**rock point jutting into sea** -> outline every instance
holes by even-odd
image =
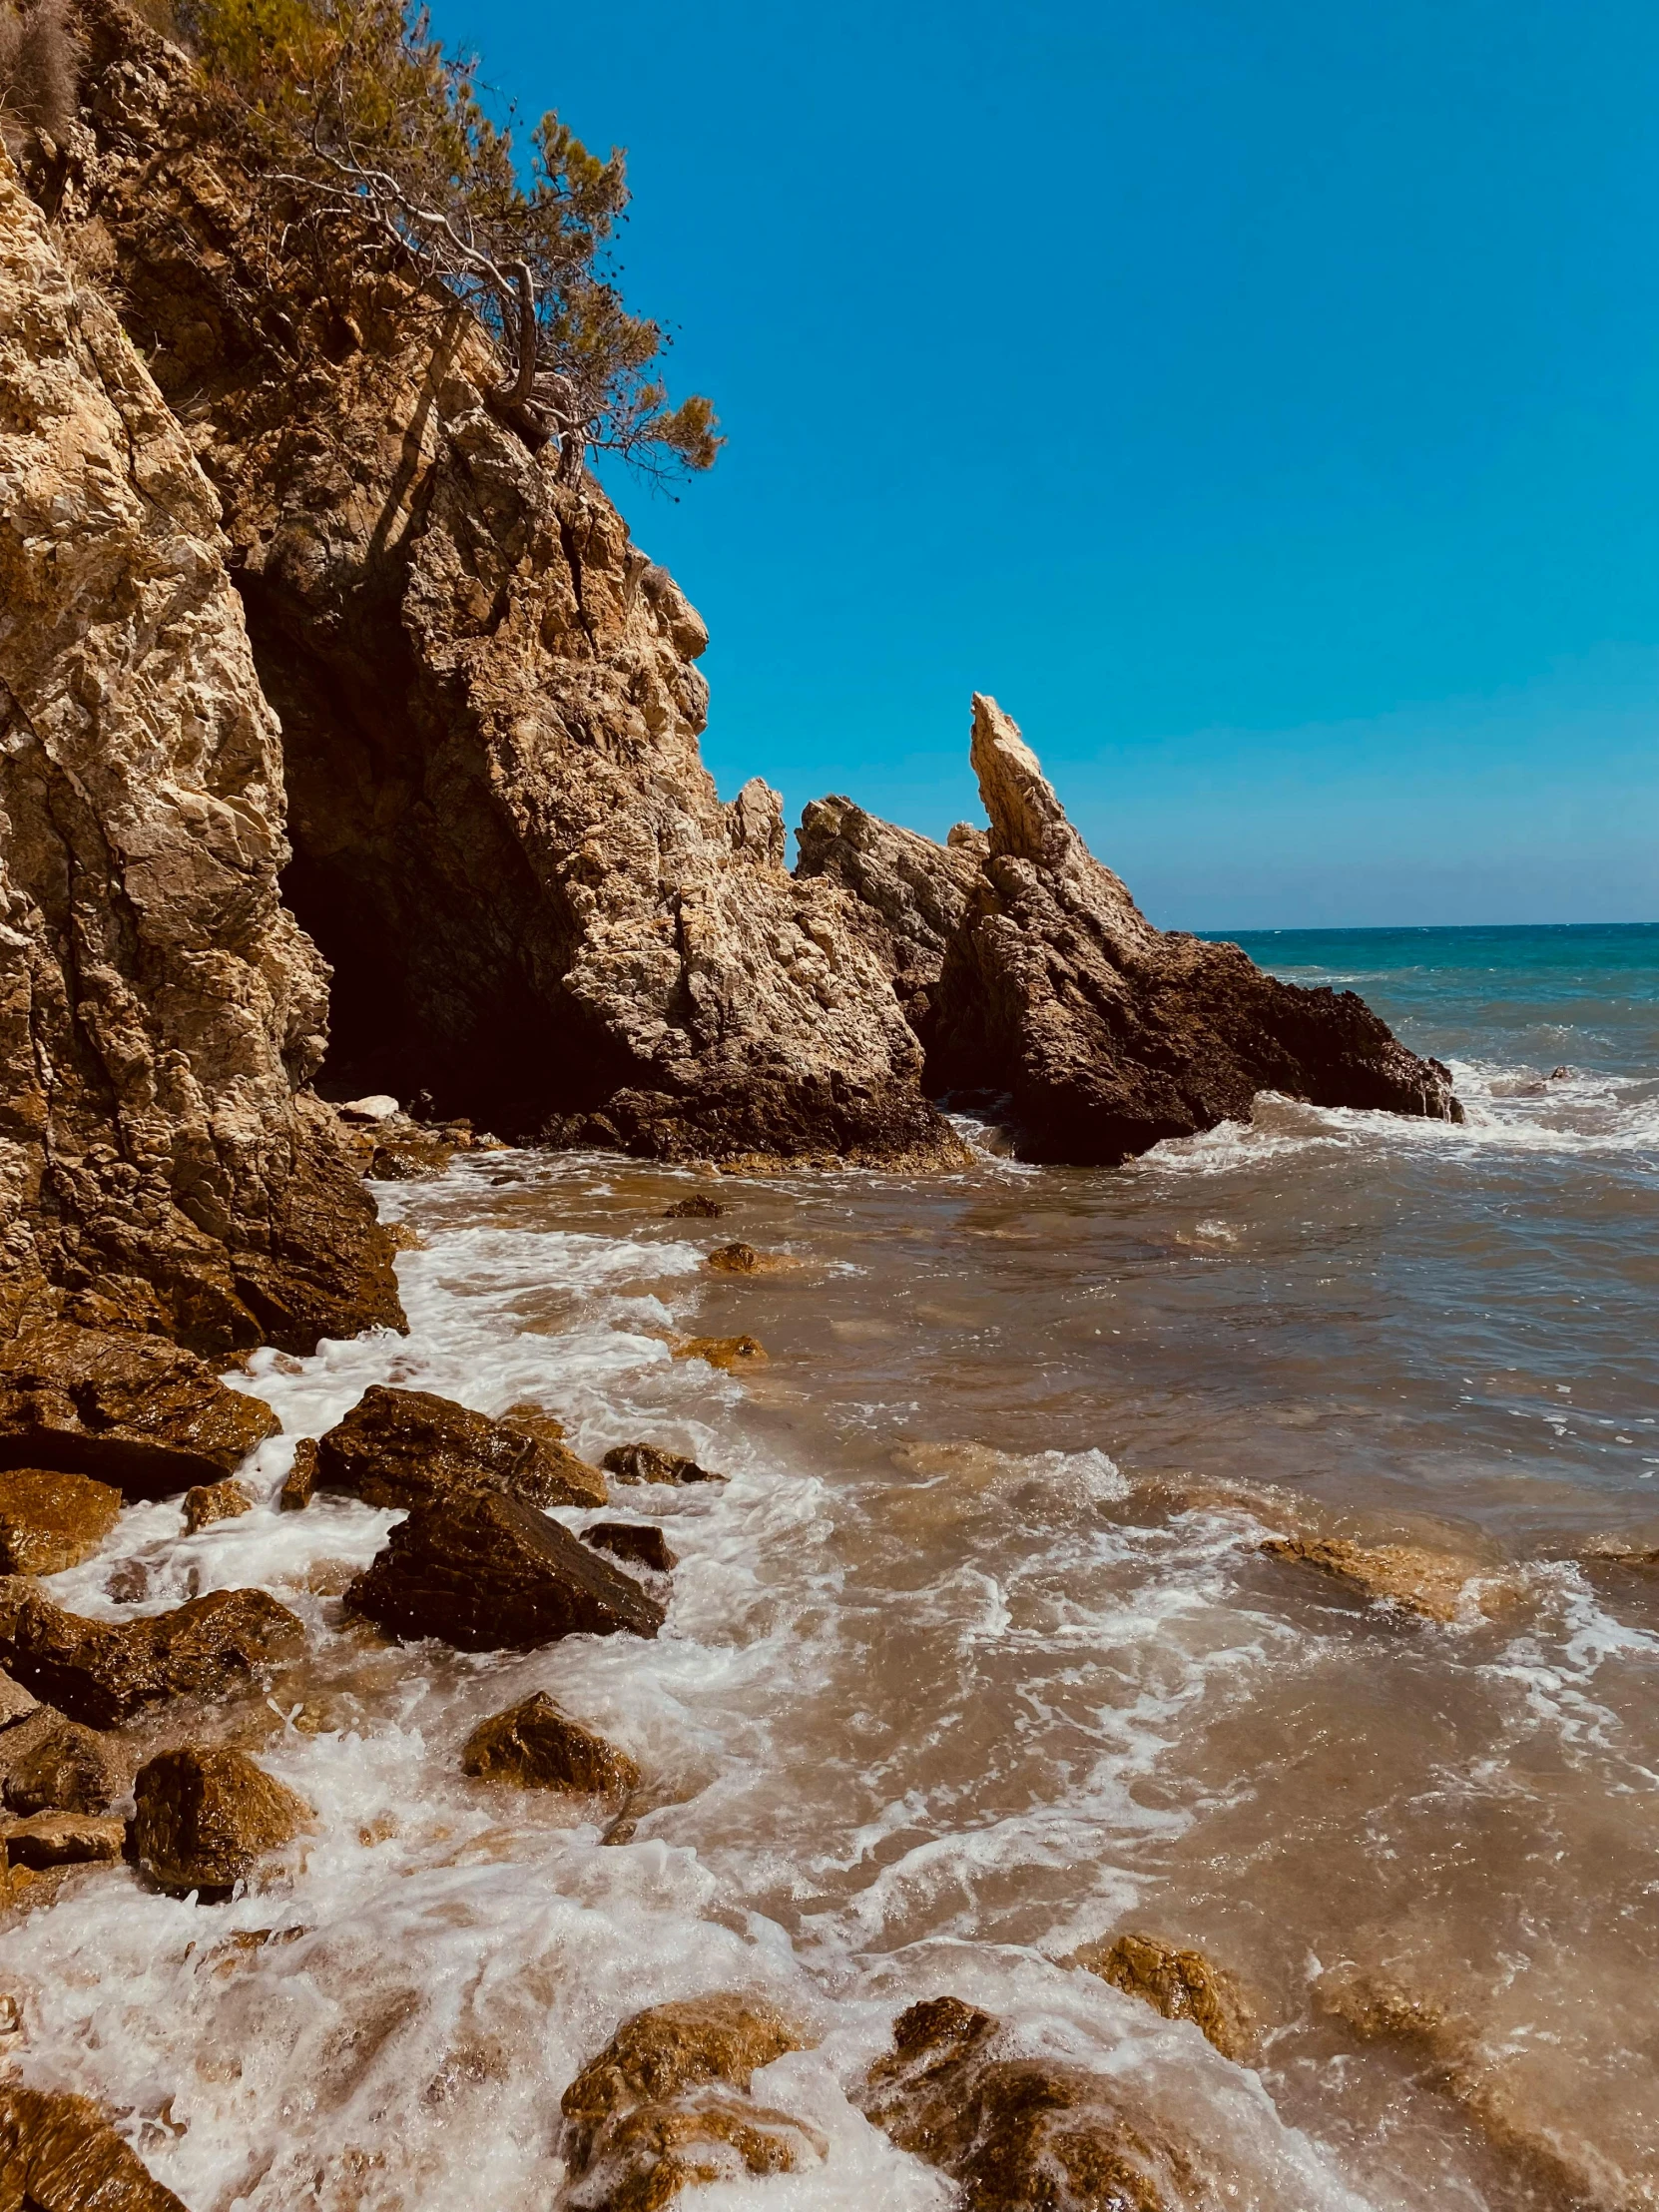
[[[1477,1181],[1509,1108],[1572,1163],[1581,1254],[1647,1201],[1625,1162],[1653,1093],[1585,1098],[1572,1019],[1525,1015],[1548,1065],[1497,1089],[1457,1025],[1379,997],[1458,1067],[1410,1051],[1354,989],[1282,981],[1235,945],[1157,928],[1083,837],[1010,715],[973,693],[968,755],[986,820],[936,841],[831,795],[805,808],[792,869],[781,796],[758,776],[725,803],[704,763],[706,626],[600,485],[581,361],[614,341],[660,439],[701,467],[718,445],[708,407],[640,381],[659,333],[587,281],[622,180],[547,118],[529,194],[460,65],[394,0],[0,0],[0,2212],[652,2212],[708,2184],[830,2212],[1655,2212],[1654,2004],[1651,1634],[1598,1611],[1653,1609],[1659,1522],[1606,1472],[1655,1436],[1634,1399],[1594,1415],[1595,1527],[1524,1490],[1516,1438],[1551,1456],[1629,1347],[1557,1375],[1566,1328],[1650,1335],[1651,1237],[1568,1296],[1537,1262],[1519,1335],[1487,1288],[1533,1184]],[[442,161],[389,184],[347,129],[278,144],[283,104],[363,69],[363,41],[394,74],[354,85],[351,129],[392,131],[401,97],[436,102]],[[479,244],[489,207],[544,217],[566,293]],[[461,174],[478,187],[481,231],[416,205]]]

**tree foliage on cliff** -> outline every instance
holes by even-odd
[[[656,474],[711,466],[721,443],[711,403],[697,395],[672,406],[658,366],[668,340],[659,323],[628,311],[608,267],[607,252],[628,200],[622,154],[600,160],[550,111],[533,130],[521,171],[511,129],[494,124],[480,102],[475,62],[447,53],[411,0],[190,0],[183,19],[211,80],[236,97],[263,139],[274,181],[289,190],[306,220],[332,228],[462,303],[486,326],[507,361],[507,374],[491,402],[534,443],[556,438],[562,472],[574,477],[591,451],[615,451]]]

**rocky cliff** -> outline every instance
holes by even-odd
[[[1012,1121],[1021,1157],[1040,1162],[1111,1165],[1165,1140],[1248,1117],[1256,1093],[1271,1090],[1321,1105],[1461,1120],[1445,1067],[1408,1052],[1355,993],[1290,986],[1262,973],[1239,948],[1153,927],[1118,876],[1091,855],[1012,721],[989,698],[974,698],[971,758],[990,827],[987,838],[960,829],[942,848],[834,799],[808,809],[801,830],[802,868],[843,883],[877,912],[890,935],[892,974],[925,1046],[929,1091],[992,1094]]]
[[[50,1315],[161,1332],[215,1353],[264,1341],[308,1351],[319,1337],[401,1320],[386,1242],[345,1159],[332,1113],[303,1090],[325,1047],[327,969],[279,900],[276,877],[285,859],[279,735],[257,678],[211,486],[113,313],[73,278],[0,151],[0,1336]]]
[[[283,213],[178,55],[111,0],[88,0],[95,91],[87,136],[61,192],[61,216],[84,267],[108,287],[219,492],[260,673],[282,724],[294,856],[283,887],[335,968],[331,1073],[343,1088],[417,1092],[522,1136],[613,1144],[668,1157],[756,1153],[875,1160],[954,1158],[954,1139],[920,1090],[921,1054],[888,985],[882,931],[839,885],[787,874],[780,802],[759,782],[723,807],[697,752],[708,692],[695,664],[707,634],[671,578],[647,559],[595,482],[568,487],[484,403],[500,372],[475,326],[382,275],[280,260]]]

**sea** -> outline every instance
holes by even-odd
[[[411,1331],[256,1358],[230,1381],[270,1401],[284,1424],[248,1468],[256,1510],[186,1537],[177,1501],[129,1508],[109,1549],[49,1585],[61,1604],[120,1619],[223,1586],[261,1585],[304,1617],[309,1649],[260,1696],[189,1717],[194,1737],[242,1744],[315,1808],[315,1834],[229,1904],[172,1900],[105,1870],[0,1933],[23,2078],[96,2095],[191,2212],[543,2212],[568,2201],[559,2097],[622,2021],[647,2004],[724,1989],[765,1995],[798,2021],[804,2047],[756,2075],[755,2095],[811,2123],[828,2148],[800,2170],[688,2194],[700,2212],[916,2212],[954,2202],[947,2182],[868,2125],[852,2093],[907,2003],[948,1991],[998,2015],[1011,2048],[1105,2075],[1138,2125],[1186,2148],[1196,2205],[1250,2212],[1528,2212],[1659,2207],[1659,926],[1276,931],[1238,940],[1287,980],[1354,990],[1456,1077],[1461,1127],[1259,1098],[1253,1115],[1108,1172],[1022,1166],[994,1126],[963,1121],[975,1164],[957,1174],[719,1175],[594,1154],[472,1153],[435,1181],[374,1187],[413,1242],[397,1262]],[[679,1558],[665,1630],[486,1656],[385,1643],[345,1615],[339,1594],[398,1516],[340,1496],[276,1510],[296,1438],[324,1431],[375,1382],[439,1391],[490,1413],[530,1400],[559,1415],[584,1457],[649,1439],[729,1477],[691,1488],[614,1486],[611,1512],[660,1522]],[[465,1777],[459,1750],[478,1721],[539,1688],[630,1752],[644,1773],[630,1841],[564,1800]],[[1248,1993],[1260,2039],[1245,2063],[1073,1959],[1126,1931],[1203,1952]],[[1267,1544],[1287,1537],[1406,1548],[1456,1562],[1452,1618],[1427,1618]],[[747,1333],[769,1357],[735,1376],[674,1352],[686,1339]],[[708,1252],[739,1238],[773,1264],[749,1277],[710,1272]],[[664,1217],[698,1190],[731,1209],[719,1222]],[[162,1713],[142,1744],[176,1741],[180,1716]]]

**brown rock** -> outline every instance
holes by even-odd
[[[315,1487],[318,1465],[318,1445],[314,1438],[300,1438],[296,1444],[293,1462],[279,1495],[278,1503],[281,1510],[303,1509],[309,1504]]]
[[[675,1485],[727,1480],[726,1476],[703,1468],[690,1458],[670,1453],[646,1442],[611,1447],[604,1456],[603,1467],[624,1483],[646,1482]]]
[[[136,1782],[132,1846],[135,1860],[159,1887],[178,1893],[221,1894],[249,1876],[261,1858],[287,1845],[315,1821],[310,1807],[292,1791],[273,1778],[240,1750],[187,1746],[161,1753],[140,1769]]]
[[[805,2047],[805,2037],[770,2007],[733,1994],[722,1993],[652,2007],[631,2019],[567,2089],[560,2105],[566,2121],[565,2152],[575,2184],[569,2202],[581,2212],[657,2212],[683,2189],[722,2180],[795,2171],[828,2148],[816,2129],[788,2114],[756,2104],[748,2093],[753,2072],[789,2051]]]
[[[391,1532],[386,1546],[346,1592],[346,1604],[392,1635],[407,1639],[434,1636],[464,1650],[532,1648],[571,1634],[627,1631],[654,1637],[666,1615],[635,1579],[613,1568],[554,1521],[510,1496],[488,1489],[464,1489],[431,1506],[416,1508]]]
[[[0,1348],[0,1461],[13,1468],[41,1468],[85,1474],[118,1487],[129,1499],[161,1498],[226,1475],[281,1424],[262,1400],[224,1385],[201,1359],[157,1337],[122,1336],[56,1323]]]
[[[731,1210],[728,1206],[701,1193],[697,1193],[672,1203],[666,1208],[663,1216],[665,1220],[721,1218]]]
[[[277,877],[287,858],[279,731],[260,688],[214,492],[142,360],[94,284],[76,278],[6,160],[0,162],[0,797],[5,832],[0,901],[8,918],[6,1012],[0,1043],[0,1336],[56,1314],[101,1327],[158,1332],[215,1354],[270,1341],[296,1352],[375,1323],[401,1324],[388,1248],[343,1153],[338,1122],[303,1088],[324,1052],[326,968],[280,901]],[[109,75],[89,60],[82,81],[104,91]],[[29,1459],[98,1475],[96,1465]]]
[[[1254,1096],[1267,1089],[1316,1103],[1459,1120],[1446,1069],[1407,1052],[1354,993],[1299,989],[1263,974],[1238,948],[1152,928],[1118,877],[1091,856],[1012,721],[987,698],[975,697],[971,756],[991,828],[982,849],[966,838],[942,848],[873,821],[838,799],[809,810],[802,827],[802,866],[854,892],[884,926],[893,985],[925,1045],[928,1094],[981,1093],[1008,1099],[1019,1155],[1030,1160],[1111,1165],[1164,1140],[1250,1117]]]
[[[558,1417],[535,1401],[520,1401],[506,1408],[500,1417],[504,1425],[520,1429],[542,1441],[562,1442],[566,1435],[565,1423]]]
[[[26,1816],[51,1811],[81,1814],[102,1814],[128,1791],[131,1769],[120,1745],[102,1732],[71,1722],[50,1708],[38,1706],[30,1717],[0,1735],[0,1780],[6,1806],[14,1813]]]
[[[1079,1948],[1070,1962],[1085,1967],[1116,1987],[1143,2000],[1168,2019],[1191,2019],[1222,2055],[1248,2065],[1259,2047],[1254,2013],[1234,1975],[1214,1965],[1200,1951],[1172,1946],[1144,1935],[1131,1934]]]
[[[654,1523],[632,1523],[605,1521],[591,1524],[581,1532],[583,1541],[623,1559],[634,1561],[654,1571],[668,1573],[678,1564],[678,1556],[669,1545],[662,1529]]]
[[[1268,1539],[1259,1548],[1270,1557],[1313,1565],[1370,1598],[1383,1601],[1425,1618],[1448,1624],[1458,1617],[1468,1585],[1483,1572],[1475,1562],[1413,1545],[1363,1546],[1343,1538],[1298,1536]],[[1476,1593],[1481,1610],[1490,1612],[1519,1595],[1513,1576],[1485,1576]]]
[[[37,1871],[72,1865],[119,1862],[123,1856],[127,1826],[122,1819],[53,1811],[0,1824],[0,1842],[9,1863]]]
[[[193,441],[223,500],[261,674],[280,721],[294,855],[282,885],[334,967],[332,1072],[344,1086],[412,1096],[417,1086],[501,1129],[685,1160],[747,1152],[872,1160],[957,1158],[953,1137],[919,1090],[920,1053],[890,993],[874,926],[838,886],[789,877],[779,800],[757,781],[724,806],[697,752],[708,692],[695,666],[708,633],[673,581],[641,551],[591,475],[571,484],[489,409],[501,366],[483,332],[367,265],[319,271],[305,255],[282,261],[284,202],[259,159],[195,93],[184,66],[132,19],[105,5],[90,9],[91,148],[65,230],[104,260],[127,322],[165,392],[189,393]],[[345,296],[363,342],[342,354],[332,338]],[[293,307],[275,337],[274,298]]]
[[[316,1483],[320,1487],[346,1490],[373,1504],[395,1507],[431,1504],[462,1489],[484,1487],[537,1504],[604,1504],[607,1492],[603,1476],[556,1439],[531,1433],[521,1422],[497,1421],[432,1393],[372,1385],[344,1419],[317,1441]]]
[[[895,2050],[872,2065],[858,2100],[869,2118],[901,2147],[937,2166],[957,2184],[972,2212],[1043,2212],[1073,2205],[1109,2212],[1174,2212],[1190,2203],[1196,2178],[1191,2160],[1177,2147],[1156,2140],[1125,2116],[1118,2082],[1057,2061],[995,2056],[999,2022],[991,2015],[949,1996],[914,2004],[894,2022]]]
[[[194,1487],[186,1493],[184,1503],[186,1532],[194,1534],[202,1528],[222,1520],[242,1516],[253,1509],[256,1500],[239,1481],[229,1478],[218,1483]]]
[[[596,1733],[570,1718],[544,1692],[536,1692],[510,1709],[483,1722],[470,1736],[461,1754],[464,1772],[483,1779],[511,1781],[522,1786],[584,1795],[625,1796],[639,1785],[639,1769],[632,1759]]]
[[[754,1248],[744,1243],[737,1242],[718,1249],[707,1256],[706,1265],[715,1272],[734,1274],[750,1274],[758,1271],[762,1265],[761,1257]]]
[[[246,1684],[261,1667],[303,1642],[303,1626],[292,1613],[262,1591],[246,1589],[214,1592],[160,1615],[121,1624],[83,1618],[55,1606],[27,1581],[15,1577],[0,1584],[0,1661],[26,1685],[75,1719],[100,1728],[119,1726],[145,1705],[178,1695],[221,1697]]]
[[[187,2212],[181,2200],[155,2180],[90,2099],[74,2095],[52,2094],[10,2083],[0,2084],[0,2207],[6,2212]]]
[[[8,1731],[28,1716],[40,1710],[39,1703],[31,1693],[0,1669],[0,1732]]]
[[[32,1468],[16,1468],[0,1473],[0,1569],[9,1574],[47,1575],[65,1570],[94,1555],[116,1524],[122,1505],[122,1491],[83,1475]]]
[[[1525,2046],[1505,2034],[1487,2042],[1473,2021],[1426,1990],[1382,1969],[1349,1964],[1324,1972],[1313,1990],[1319,2009],[1348,2023],[1364,2040],[1394,2042],[1425,2066],[1427,2080],[1475,2123],[1496,2151],[1549,2199],[1576,2212],[1645,2212],[1641,2182],[1609,2152],[1605,2134],[1585,2126],[1577,2111],[1551,2098],[1541,2110],[1508,2068]]]
[[[798,875],[837,881],[879,916],[885,927],[892,987],[908,1021],[925,1047],[931,1043],[933,1003],[947,950],[964,919],[970,898],[983,877],[984,839],[976,847],[959,845],[955,830],[948,846],[874,818],[843,797],[833,796],[807,806],[798,832]]]
[[[768,1357],[764,1347],[750,1335],[729,1338],[693,1338],[674,1348],[673,1357],[677,1359],[699,1359],[727,1372],[740,1372],[748,1368],[766,1364]]]

